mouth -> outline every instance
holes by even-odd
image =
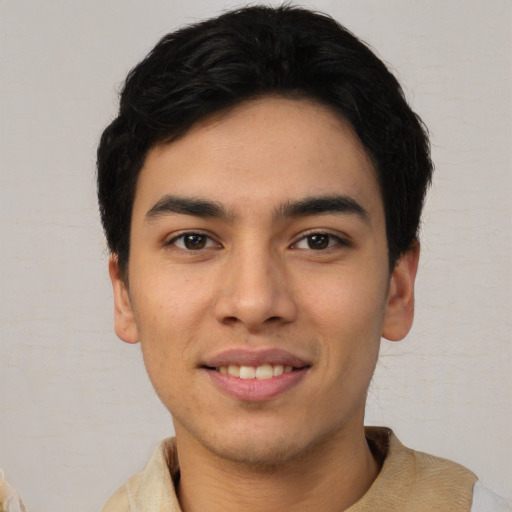
[[[230,364],[231,365],[221,366],[214,368],[207,368],[216,371],[224,375],[228,375],[232,377],[250,380],[248,379],[266,380],[281,376],[281,375],[286,374],[299,369],[290,365],[274,364],[265,364],[254,366]]]
[[[277,349],[272,349],[257,352],[244,350],[231,350],[215,356],[208,360],[201,367],[209,376],[212,383],[222,392],[238,400],[249,402],[260,402],[275,398],[300,383],[307,374],[311,364],[293,354]]]

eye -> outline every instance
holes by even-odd
[[[311,233],[298,241],[293,247],[297,249],[305,249],[316,250],[318,251],[328,249],[337,245],[349,245],[344,240],[337,236],[327,233]]]
[[[191,251],[198,251],[200,250],[220,246],[215,242],[208,236],[201,233],[190,232],[186,233],[183,233],[171,239],[166,245],[172,245],[180,249]]]

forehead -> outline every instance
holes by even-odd
[[[307,196],[340,194],[353,196],[367,204],[369,210],[381,207],[381,198],[372,161],[349,123],[326,107],[309,100],[266,97],[244,103],[231,110],[197,123],[185,135],[173,142],[155,146],[149,151],[138,181],[134,209],[155,204],[163,194],[194,196],[222,202],[228,209],[252,211],[264,210],[288,200],[294,201]]]

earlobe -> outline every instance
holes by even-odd
[[[390,281],[382,336],[391,341],[398,341],[404,338],[408,333],[412,326],[414,314],[414,287],[416,274],[418,266],[420,249],[419,242],[415,241],[409,250],[402,255],[396,264],[393,270]]]
[[[125,280],[122,278],[116,255],[111,255],[109,262],[109,272],[113,288],[114,308],[114,318],[115,332],[120,339],[128,343],[137,343],[139,339],[137,326],[134,315],[129,294]]]

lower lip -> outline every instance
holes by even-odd
[[[268,379],[243,379],[220,373],[217,370],[205,369],[216,387],[226,394],[239,400],[250,402],[258,402],[270,400],[285,392],[298,384],[305,376],[308,368],[303,368]]]

